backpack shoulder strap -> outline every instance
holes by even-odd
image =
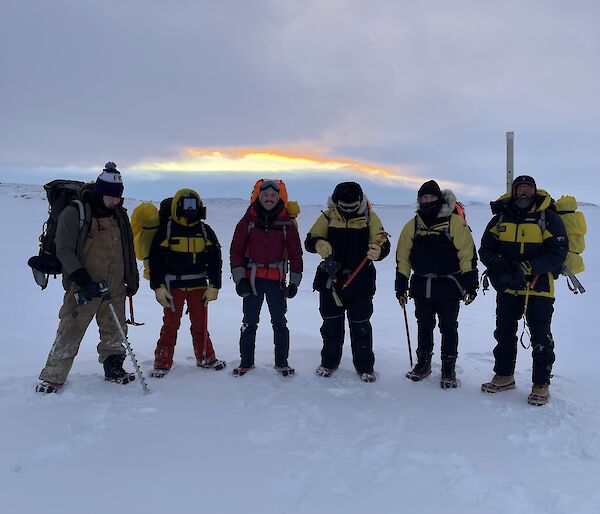
[[[413,240],[416,239],[416,238],[420,233],[422,231],[419,223],[419,219],[417,215],[415,215],[414,220],[414,229]]]
[[[540,215],[538,223],[538,224],[542,232],[542,236],[546,230],[547,226],[546,217],[546,209],[545,209],[540,212]]]
[[[208,251],[207,245],[208,241],[208,237],[206,229],[206,227],[203,221],[201,219],[200,224],[200,225],[203,236],[205,242],[204,244],[204,248],[203,253],[209,252]]]

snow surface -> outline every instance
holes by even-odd
[[[557,353],[550,405],[536,409],[525,402],[530,388],[531,352],[520,349],[516,372],[517,390],[495,395],[480,393],[480,383],[491,378],[495,298],[489,293],[461,310],[457,390],[446,391],[439,388],[439,337],[436,343],[434,373],[421,384],[403,378],[409,366],[403,319],[393,292],[394,256],[379,263],[373,322],[377,383],[361,383],[352,368],[348,340],[340,370],[328,380],[314,375],[321,347],[317,294],[310,290],[317,257],[305,253],[305,277],[297,297],[289,302],[290,362],[296,369],[296,377],[282,378],[272,368],[272,334],[265,306],[257,338],[256,371],[234,380],[230,369],[237,364],[241,303],[228,276],[228,249],[234,226],[246,207],[241,200],[208,200],[208,220],[223,244],[225,264],[224,287],[217,302],[210,305],[210,329],[218,356],[227,360],[230,367],[220,373],[196,368],[186,320],[182,323],[173,371],[163,380],[147,379],[152,393],[144,396],[138,381],[124,387],[105,382],[97,360],[95,327],[89,329],[65,387],[58,395],[35,395],[34,387],[53,340],[63,291],[56,280],[42,293],[34,283],[26,261],[34,253],[47,206],[41,187],[1,184],[0,189],[2,293],[2,345],[4,356],[0,361],[0,504],[6,513],[145,513],[253,512],[262,513],[380,512],[461,513],[600,513],[600,389],[597,370],[600,353],[596,323],[600,274],[595,266],[600,239],[594,227],[600,216],[597,208],[585,207],[588,224],[587,272],[581,277],[589,292],[574,297],[561,279],[553,328]],[[146,374],[152,367],[153,351],[161,324],[161,311],[146,281],[135,298],[135,317],[145,325],[130,329],[130,340]],[[412,207],[376,207],[395,244],[401,228],[412,214]],[[490,214],[486,205],[471,205],[467,212],[477,243]],[[319,207],[305,206],[299,220],[302,236],[319,214]],[[409,309],[413,352],[417,342],[412,304]],[[138,201],[126,200],[130,212]]]

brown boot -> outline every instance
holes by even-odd
[[[513,389],[516,387],[514,377],[513,375],[507,376],[503,376],[495,374],[493,378],[490,382],[485,383],[481,385],[481,389],[483,392],[494,393]]]
[[[549,384],[539,385],[533,384],[531,392],[528,397],[528,404],[538,406],[544,405],[548,403],[550,398],[549,388]]]

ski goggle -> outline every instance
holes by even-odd
[[[340,201],[338,201],[337,205],[342,211],[351,213],[352,212],[356,211],[359,207],[361,202],[359,201],[348,203]]]
[[[280,192],[280,187],[278,183],[272,180],[264,180],[260,186],[260,190],[261,192],[265,191],[270,188],[271,189],[278,193]]]
[[[194,211],[198,209],[198,203],[196,198],[194,197],[190,197],[188,198],[184,197],[183,199],[182,197],[182,202],[181,206],[184,211],[188,210],[192,210]]]

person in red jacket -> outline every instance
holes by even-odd
[[[241,362],[233,371],[234,376],[242,376],[254,367],[255,339],[261,309],[265,296],[269,308],[274,334],[275,369],[285,376],[293,375],[294,369],[288,365],[289,343],[289,332],[285,315],[287,308],[287,298],[293,298],[297,293],[303,272],[302,249],[297,228],[288,214],[284,204],[279,195],[279,184],[272,180],[266,180],[261,184],[258,199],[254,201],[236,227],[230,249],[230,263],[237,294],[243,298],[243,322],[239,341]],[[288,265],[290,269],[289,285],[285,285]]]

